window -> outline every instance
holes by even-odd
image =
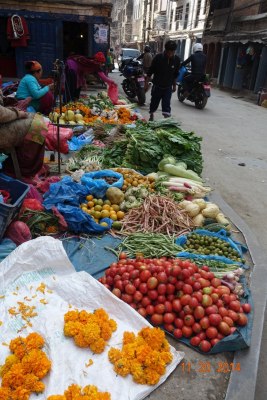
[[[184,22],[183,27],[184,30],[187,29],[188,24],[189,12],[189,3],[187,3],[186,6],[185,14],[184,18]]]
[[[175,20],[176,30],[179,30],[179,27],[182,21],[183,13],[183,6],[181,6],[176,8],[175,16]]]
[[[197,3],[196,20],[195,18],[194,28],[197,28],[199,22],[199,18],[201,5],[201,0],[198,0]]]
[[[170,25],[171,25],[173,21],[174,11],[172,8],[170,18]]]
[[[260,8],[260,12],[263,13],[267,12],[267,1],[266,0],[262,0],[262,3]]]

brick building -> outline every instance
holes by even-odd
[[[49,75],[53,66],[54,59],[62,59],[72,52],[92,57],[97,51],[106,51],[109,46],[110,35],[109,28],[112,6],[111,0],[48,0],[44,1],[30,0],[0,0],[0,74],[6,77],[21,77],[24,73],[24,61],[36,59],[43,65],[44,75]]]

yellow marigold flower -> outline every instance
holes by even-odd
[[[123,356],[124,357],[126,357],[128,359],[135,359],[136,357],[136,351],[137,349],[135,345],[131,343],[130,343],[123,346],[123,352],[122,350]]]
[[[151,349],[148,345],[144,344],[136,348],[136,358],[138,362],[143,363],[144,363],[147,358],[150,354],[151,353]]]
[[[8,400],[11,396],[11,392],[10,388],[6,387],[0,387],[0,400]]]
[[[114,371],[119,375],[124,377],[128,375],[130,372],[130,366],[129,362],[126,358],[122,358],[115,362],[114,367]]]
[[[66,400],[71,400],[75,399],[79,394],[80,396],[81,391],[81,387],[79,385],[73,384],[68,387],[68,388],[64,393]]]
[[[52,395],[48,397],[47,400],[66,400],[66,397],[63,395]]]
[[[38,377],[33,374],[26,374],[25,379],[24,387],[29,391],[32,392],[41,393],[44,391],[45,387],[45,385],[40,381]]]
[[[129,332],[125,331],[123,335],[123,345],[127,344],[132,343],[135,341],[136,337],[134,333],[133,332]]]
[[[78,334],[74,336],[74,338],[75,344],[79,347],[83,348],[87,348],[88,346],[87,340],[86,342],[83,335],[80,331]]]
[[[149,369],[145,369],[144,373],[144,377],[148,385],[154,385],[158,383],[160,378],[160,374],[153,370]]]
[[[165,352],[169,352],[170,350],[170,345],[168,341],[166,340],[168,339],[164,339],[162,343],[162,345],[160,351]]]
[[[98,388],[94,385],[88,385],[84,387],[82,391],[82,394],[89,396],[96,395],[98,392]]]
[[[6,357],[5,364],[0,367],[0,376],[2,377],[9,371],[12,366],[13,365],[20,362],[19,358],[13,354]]]
[[[133,362],[132,364],[131,362],[131,368],[130,366],[131,373],[133,377],[133,380],[137,383],[142,384],[146,384],[146,382],[144,374],[144,370],[141,364],[137,362]]]
[[[11,341],[9,347],[11,352],[12,352],[20,359],[22,359],[26,353],[26,348],[25,341],[22,337],[18,337],[12,340]]]
[[[147,344],[153,349],[158,350],[160,349],[165,338],[165,333],[159,328],[153,328],[145,327],[147,328],[143,328],[139,333],[140,336],[143,337]]]
[[[160,353],[154,350],[150,350],[149,354],[148,352],[143,362],[145,367],[152,367],[153,369],[153,366],[158,364],[161,360],[160,359]]]
[[[107,341],[111,338],[112,334],[112,331],[110,326],[108,322],[106,322],[102,324],[101,329],[101,337],[106,341]]]
[[[32,373],[36,375],[39,379],[41,379],[50,371],[51,367],[51,362],[43,351],[38,349],[33,349],[23,358],[22,362],[22,366],[26,374],[27,373]]]
[[[10,399],[15,400],[29,400],[30,394],[30,393],[27,389],[19,387],[16,389],[11,391],[11,395]]]
[[[156,363],[158,364],[154,366],[154,371],[155,371],[160,375],[164,375],[166,371],[165,363],[163,362],[158,362],[160,363]]]
[[[64,320],[65,322],[72,321],[78,321],[79,319],[79,312],[77,311],[68,311],[64,316]]]
[[[44,345],[45,342],[42,336],[37,333],[32,333],[28,335],[25,340],[27,348],[27,352],[28,351],[32,349],[41,349]]]
[[[102,353],[103,352],[105,348],[105,344],[106,344],[104,340],[105,339],[100,338],[94,342],[91,345],[90,343],[90,348],[93,353],[98,354]]]
[[[114,332],[117,330],[117,324],[115,320],[111,319],[110,318],[109,323],[110,327],[113,333]]]
[[[91,317],[90,313],[89,313],[84,310],[83,309],[80,313],[79,311],[79,320],[80,322],[85,323],[89,321]]]
[[[68,337],[72,337],[78,334],[82,328],[84,326],[78,321],[73,321],[69,320],[71,321],[65,322],[64,327],[64,335]]]
[[[107,321],[109,320],[109,317],[105,310],[103,308],[99,308],[94,311],[94,315],[100,320]]]
[[[122,353],[119,349],[113,348],[111,348],[108,353],[108,357],[110,362],[113,364],[121,358],[122,354]]]
[[[90,323],[92,324],[87,324],[82,327],[81,332],[84,338],[85,342],[87,342],[88,345],[90,345],[94,342],[100,338],[100,333],[101,333],[99,325],[95,323]]]
[[[5,387],[9,387],[13,389],[15,389],[24,385],[25,379],[25,373],[21,365],[19,364],[14,364],[7,373],[3,376],[2,381],[2,386]]]
[[[160,355],[161,360],[166,364],[170,363],[172,361],[173,357],[172,353],[167,351],[163,351],[165,352],[161,352]]]

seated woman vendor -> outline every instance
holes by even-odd
[[[0,153],[11,147],[15,148],[17,155],[18,163],[20,168],[21,174],[24,178],[29,178],[34,176],[42,171],[45,149],[45,139],[44,134],[47,129],[44,119],[40,114],[28,113],[19,110],[15,107],[4,107],[4,99],[1,89],[0,91]],[[3,164],[3,173],[13,176],[15,173],[13,163],[10,156]]]
[[[23,100],[29,97],[33,98],[29,106],[31,106],[37,111],[44,114],[48,115],[52,109],[53,105],[53,93],[52,95],[53,84],[41,87],[38,81],[42,75],[42,67],[40,63],[36,61],[29,61],[25,63],[26,74],[20,81],[16,95],[17,100]]]

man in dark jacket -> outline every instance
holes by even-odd
[[[161,100],[162,106],[162,115],[166,118],[171,116],[171,108],[170,104],[172,93],[176,91],[176,85],[177,77],[179,72],[180,64],[180,59],[175,53],[177,46],[175,42],[170,40],[165,43],[165,52],[158,54],[153,58],[152,63],[147,75],[149,80],[153,74],[153,78],[152,80],[153,84],[151,94],[150,111],[149,109],[150,117],[150,121],[154,121],[154,114],[158,107]]]
[[[187,97],[188,93],[192,90],[193,82],[197,80],[202,82],[205,78],[206,59],[206,55],[203,52],[203,47],[201,43],[196,43],[193,47],[193,54],[186,60],[180,66],[184,66],[190,63],[191,63],[191,74],[185,76],[184,81],[184,85],[185,97]]]

